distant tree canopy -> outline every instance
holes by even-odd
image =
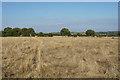
[[[53,37],[53,34],[51,33],[47,33],[39,32],[37,35],[40,37]]]
[[[13,28],[12,33],[13,36],[20,36],[21,34],[21,30],[18,28]]]
[[[61,36],[70,36],[71,34],[71,32],[66,28],[62,28],[60,32]]]
[[[60,36],[60,33],[52,33],[54,37],[55,36]]]
[[[87,30],[86,33],[87,36],[95,36],[95,31],[93,30]]]
[[[120,36],[120,31],[118,31],[118,36]]]
[[[113,31],[109,32],[111,31],[107,32],[96,32],[93,30],[88,30],[85,32],[80,32],[82,33],[78,32],[70,32],[69,29],[65,28],[63,28],[59,31],[61,32],[48,33],[38,32],[40,33],[35,33],[34,29],[32,28],[15,28],[7,27],[6,29],[5,27],[3,31],[0,31],[0,36],[7,37],[11,36],[16,37],[21,36],[25,37],[23,36],[33,36],[46,37],[61,36],[69,36],[73,37],[84,36],[95,36],[95,35],[99,37],[106,36],[120,36],[120,31]]]
[[[35,35],[35,32],[33,28],[28,28],[28,30],[27,30],[30,35],[33,36]]]
[[[30,35],[27,30],[27,28],[22,28],[21,31],[21,36],[29,36]]]
[[[30,28],[22,28],[21,31],[21,35],[24,36],[34,36],[35,34],[35,33],[34,29]]]
[[[43,32],[39,32],[37,35],[40,37],[44,37],[44,33]]]
[[[17,28],[12,28],[8,27],[3,30],[5,31],[2,31],[2,36],[6,37],[7,36],[34,36],[35,34],[35,33],[34,29],[30,28],[21,28],[23,29]]]
[[[53,37],[53,34],[52,33],[48,33],[48,37]]]
[[[12,36],[13,32],[12,28],[8,27],[6,28],[5,28],[2,34],[4,35],[2,36]]]
[[[77,36],[81,36],[81,34],[79,33],[77,33]]]

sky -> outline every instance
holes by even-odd
[[[119,2],[119,0],[2,0],[2,2]]]
[[[36,32],[57,32],[61,30],[63,28],[68,28],[70,31],[75,32],[83,32],[89,29],[91,29],[97,31],[97,32],[102,31],[117,31],[118,29],[118,3],[116,2],[3,2],[2,5],[2,26],[3,30],[5,27],[13,27],[11,28],[17,27],[22,28],[26,27],[27,28],[31,27],[35,29]]]

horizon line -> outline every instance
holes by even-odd
[[[88,30],[94,30],[96,32],[116,32],[120,31],[118,28],[118,30],[114,30],[102,31],[96,31],[93,29],[88,29],[84,31],[74,31],[68,30],[71,32],[79,32],[77,33],[82,32],[86,32]],[[30,28],[34,29],[35,32],[37,33],[41,32],[46,33],[57,33],[61,31],[51,31],[47,32],[43,31],[39,31],[39,32],[35,30],[34,28],[30,27],[22,27],[25,28]],[[14,28],[16,28],[23,29],[18,27],[13,27],[7,26],[9,27],[13,29]],[[1,30],[0,31],[4,31],[5,28],[8,28],[6,27]],[[68,28],[67,27],[67,29],[68,29]]]

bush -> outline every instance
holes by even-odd
[[[60,32],[61,36],[71,36],[71,35],[70,31],[66,28],[62,28]]]
[[[3,35],[6,36],[13,36],[13,32],[12,28],[8,27],[4,29]]]
[[[3,30],[5,31],[2,31],[2,36],[6,37],[9,36],[22,36],[20,35],[25,36],[35,36],[35,32],[34,29],[30,28],[21,28],[23,29],[17,28],[12,28],[8,27]]]
[[[79,33],[77,33],[77,36],[81,36],[81,34]]]
[[[74,34],[73,37],[77,37],[77,34]]]
[[[120,36],[120,31],[118,31],[118,36]]]
[[[17,28],[13,28],[13,36],[20,36],[21,34],[21,29]]]
[[[87,30],[86,33],[87,36],[95,36],[95,31],[93,30]]]
[[[44,33],[41,32],[39,33],[38,34],[39,37],[44,37]]]
[[[52,33],[54,37],[55,36],[60,36],[60,33]]]
[[[53,34],[52,33],[48,33],[48,37],[53,37]]]

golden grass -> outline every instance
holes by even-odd
[[[45,37],[6,37],[2,38],[2,71],[3,71],[2,75],[3,77],[26,78],[72,78],[101,78],[99,77],[106,78],[116,78],[118,73],[117,68],[118,70],[118,39],[116,38],[109,38],[101,37],[103,38],[93,37]]]

